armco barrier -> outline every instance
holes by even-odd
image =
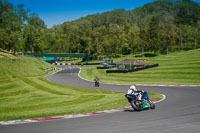
[[[106,69],[115,68],[117,66],[108,66],[104,67],[97,67],[97,69]]]
[[[131,71],[128,70],[107,70],[106,73],[127,73]]]
[[[48,72],[56,70],[56,68],[52,68],[45,70],[45,72]]]
[[[81,63],[53,63],[56,65],[100,65],[102,63],[83,63],[85,64]]]
[[[82,65],[100,65],[102,63],[85,63]]]
[[[142,68],[138,68],[133,70],[107,70],[106,73],[125,73],[138,71],[150,68],[157,67],[159,66],[159,64],[155,64],[153,65],[148,65]]]

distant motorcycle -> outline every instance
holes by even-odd
[[[95,81],[95,87],[99,87],[99,82],[97,81]]]
[[[136,111],[140,111],[148,109],[152,108],[150,109],[155,109],[155,104],[150,100],[147,92],[141,91],[137,91],[133,93],[130,93],[129,89],[127,93],[125,96],[128,100],[128,101],[131,105],[134,110]]]
[[[99,78],[97,77],[94,79],[95,83],[95,87],[99,87]]]

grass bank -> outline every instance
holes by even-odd
[[[107,91],[89,89],[85,88],[80,88],[69,86],[59,84],[51,82],[43,78],[46,74],[45,70],[54,66],[35,58],[0,58],[0,121],[23,119],[43,117],[63,115],[70,114],[75,114],[91,112],[104,110],[122,107],[130,104],[125,100],[124,93]],[[150,98],[157,98],[162,96],[155,93],[150,93]]]
[[[81,71],[80,76],[84,78],[89,80],[93,80],[95,76],[99,77],[101,82],[103,83],[124,84],[163,84],[184,85],[200,85],[200,49],[195,49],[197,50],[186,51],[171,53],[168,55],[162,55],[154,57],[148,58],[149,57],[144,58],[148,60],[147,64],[154,64],[158,63],[159,67],[144,70],[130,73],[121,74],[111,73],[113,74],[108,74],[107,75],[106,70],[94,69],[86,69],[86,68]],[[134,57],[129,55],[121,58],[114,59],[114,61],[120,61],[120,60],[133,58]]]
[[[45,71],[46,69],[55,67],[55,66],[40,60],[40,59],[28,57],[15,57],[10,55],[6,55],[6,58],[0,58],[0,81],[10,80],[14,78],[21,77],[39,76],[45,75],[46,73]]]

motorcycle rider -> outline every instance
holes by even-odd
[[[135,86],[136,85],[131,85],[129,91],[128,89],[128,94],[133,94],[138,96],[138,100],[141,100],[142,98],[143,93],[144,94],[147,94],[147,95],[148,97],[149,98],[148,94],[146,93],[148,92],[146,92],[142,90],[137,90]]]
[[[95,87],[99,87],[99,78],[97,77],[94,79],[95,83]]]
[[[151,109],[155,109],[155,105],[149,98],[149,96],[147,92],[142,90],[137,90],[135,86],[136,85],[131,85],[126,95],[124,96],[129,99],[128,96],[129,98],[129,94],[133,94],[136,95],[138,100],[142,100],[145,99],[149,104]]]

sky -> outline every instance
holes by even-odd
[[[71,21],[90,15],[98,13],[102,13],[107,11],[111,11],[115,9],[118,9],[123,8],[127,10],[131,10],[144,5],[145,4],[155,1],[156,0],[7,0],[16,6],[18,4],[24,4],[25,8],[29,8],[31,11],[31,13],[37,13],[40,18],[44,21],[48,28],[53,27],[51,26],[61,24],[66,21]],[[200,0],[193,0],[199,2],[200,2]]]

